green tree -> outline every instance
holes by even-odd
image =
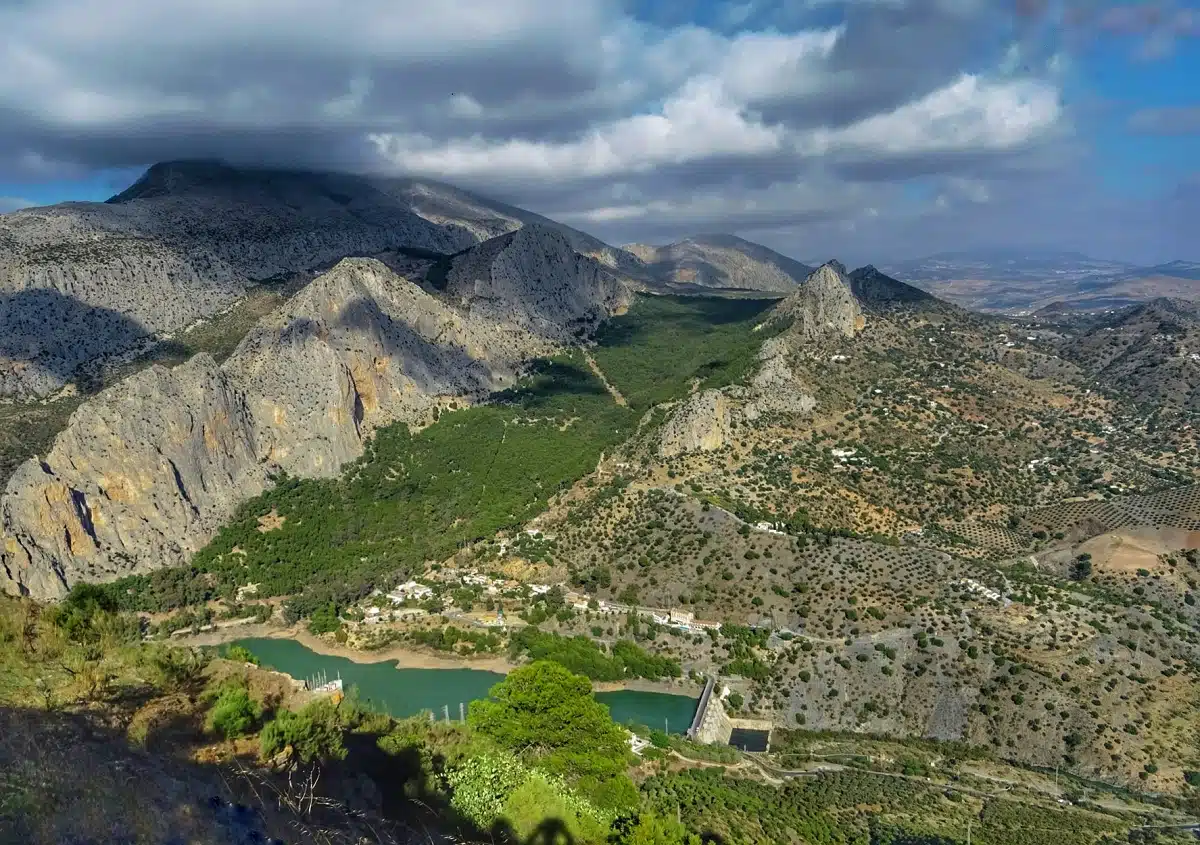
[[[249,733],[262,716],[262,706],[251,698],[244,683],[236,682],[224,686],[217,694],[214,702],[206,717],[206,726],[209,731],[217,733],[229,739]]]
[[[616,845],[700,845],[701,840],[697,835],[690,833],[676,820],[648,813],[643,813],[633,820],[619,826],[611,840]]]
[[[336,631],[341,628],[341,623],[336,605],[331,602],[312,613],[308,627],[312,634],[319,635]]]
[[[245,647],[235,643],[228,646],[224,653],[223,657],[228,660],[246,663],[250,663],[257,666],[260,662],[258,658]]]
[[[607,707],[594,699],[589,681],[550,661],[538,661],[514,671],[489,691],[489,699],[471,703],[468,720],[472,727],[498,744],[536,764],[575,780],[580,789],[605,807],[627,805],[636,800],[636,794],[625,773],[629,753],[624,730],[612,721]]]
[[[77,642],[93,642],[99,639],[98,624],[101,620],[115,615],[118,611],[118,603],[110,591],[101,585],[85,583],[79,583],[74,586],[60,605],[53,610],[50,617],[54,624],[64,632],[68,638]]]

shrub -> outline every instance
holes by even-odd
[[[257,666],[261,663],[256,656],[243,646],[237,644],[233,644],[228,646],[223,655],[225,659],[237,662],[249,663]]]
[[[262,716],[262,706],[252,699],[245,685],[240,683],[226,684],[218,693],[213,704],[206,717],[206,729],[229,739],[250,733]]]
[[[284,710],[265,726],[261,735],[261,750],[264,757],[272,757],[289,747],[302,762],[322,761],[345,758],[346,750],[343,743],[342,730],[337,720],[335,707],[327,700],[319,700],[308,705],[299,712]]]

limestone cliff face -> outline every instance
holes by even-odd
[[[75,581],[102,581],[183,561],[202,544],[239,500],[264,490],[268,468],[256,455],[254,422],[241,389],[204,354],[172,370],[156,367],[143,371],[80,407],[47,456],[26,462],[12,475],[0,505],[0,522],[4,534],[0,548],[0,580],[8,591],[27,592],[39,598],[58,597]]]
[[[514,382],[524,362],[561,348],[544,321],[555,315],[570,323],[586,325],[623,296],[589,264],[568,262],[548,267],[542,283],[556,294],[530,315],[521,315],[521,297],[530,293],[509,276],[503,250],[487,244],[475,248],[495,257],[498,268],[486,274],[487,307],[460,311],[374,260],[350,258],[316,279],[276,312],[261,322],[220,368],[205,354],[171,370],[152,366],[81,405],[47,456],[24,463],[10,480],[0,504],[0,588],[56,599],[78,581],[102,581],[184,562],[204,545],[241,502],[263,491],[280,469],[297,476],[328,476],[362,453],[364,439],[376,428],[394,421],[425,422],[435,407],[451,398],[470,403]],[[556,255],[557,243],[540,246],[524,239],[532,255]],[[478,255],[466,254],[470,267],[483,267]]]
[[[865,319],[861,305],[855,296],[841,266],[835,262],[829,262],[820,267],[807,277],[802,285],[775,308],[769,321],[788,320],[791,324],[788,333],[801,342],[809,342],[831,336],[852,337],[865,326]]]
[[[576,253],[563,233],[538,225],[528,225],[514,232],[491,240],[455,258],[447,277],[446,292],[473,315],[497,323],[515,326],[551,341],[570,342],[591,330],[604,317],[627,306],[631,291],[617,274],[598,260]]]
[[[731,401],[722,390],[712,389],[694,394],[681,403],[664,426],[660,435],[659,450],[660,457],[671,457],[684,453],[715,450],[724,446],[728,439],[732,420]]]

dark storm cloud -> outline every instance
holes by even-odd
[[[403,0],[259,0],[158,0],[31,0],[17,4],[0,4],[0,175],[51,178],[178,158],[219,157],[234,163],[328,168],[438,178],[549,214],[614,240],[672,239],[698,230],[752,231],[817,255],[868,236],[891,247],[941,238],[944,229],[981,219],[1016,236],[1024,229],[1002,215],[1034,219],[1007,199],[1010,187],[1026,183],[1035,201],[1060,207],[1021,166],[1066,148],[1071,115],[1059,103],[1050,12],[1044,3],[997,4],[986,0],[751,0],[722,4],[707,18],[651,15],[653,4],[606,0],[467,0],[442,4]],[[1137,27],[1097,15],[1091,25]],[[943,223],[948,208],[958,208],[958,219]]]

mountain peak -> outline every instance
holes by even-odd
[[[917,304],[931,304],[937,301],[935,296],[884,274],[872,265],[867,265],[851,272],[848,276],[851,289],[858,300],[866,306],[902,303]]]
[[[140,178],[129,187],[106,201],[111,204],[119,204],[138,199],[145,199],[181,193],[202,186],[217,184],[226,184],[237,181],[242,172],[222,161],[215,159],[168,160],[151,165]]]
[[[774,309],[772,320],[791,320],[793,331],[805,340],[813,340],[831,334],[852,337],[864,327],[863,313],[839,262],[829,261],[812,272],[795,292],[786,298]]]

